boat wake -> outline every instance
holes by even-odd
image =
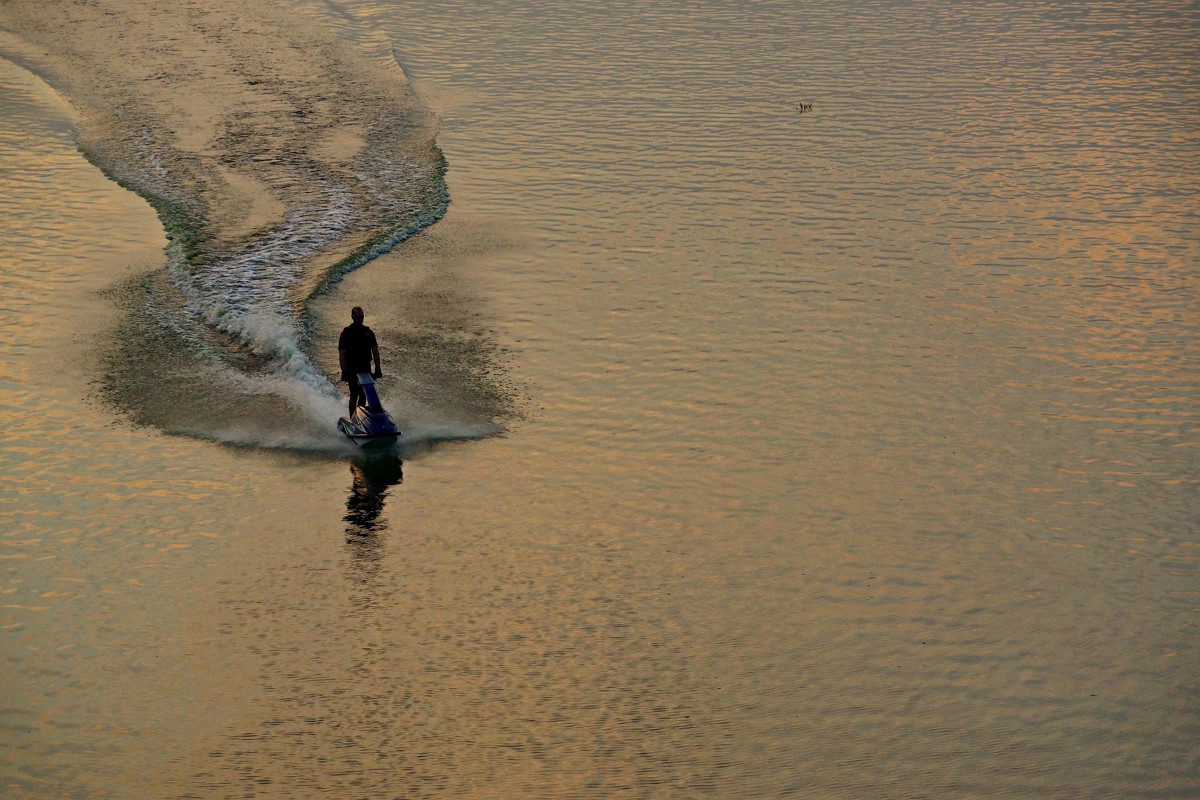
[[[251,446],[325,450],[342,446],[332,424],[343,410],[343,400],[319,356],[334,348],[330,326],[310,310],[313,299],[334,291],[341,278],[442,217],[448,205],[444,159],[435,142],[436,122],[393,59],[361,48],[337,33],[340,24],[323,5],[305,0],[286,5],[245,0],[146,5],[102,0],[65,6],[15,2],[0,7],[0,27],[19,38],[26,60],[71,100],[79,113],[79,142],[84,155],[117,182],[146,199],[156,210],[170,240],[163,269],[113,291],[125,314],[105,354],[104,394],[137,422],[175,433]],[[444,431],[453,439],[502,429],[498,420],[405,407],[404,387],[393,387],[395,407],[430,417],[411,421],[413,430]]]

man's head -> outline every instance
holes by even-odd
[[[361,307],[356,306],[352,309],[351,314],[352,319],[354,322],[361,323],[364,318],[364,313]]]

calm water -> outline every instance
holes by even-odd
[[[1193,797],[1200,794],[1198,453],[1197,7],[1182,3],[858,3],[661,5],[312,3],[278,16],[267,3],[42,10],[17,1],[0,15],[0,457],[1,784],[7,797]],[[384,343],[385,399],[408,433],[399,459],[360,460],[333,434],[335,335],[358,302]]]

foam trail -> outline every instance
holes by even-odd
[[[285,4],[239,0],[143,5],[118,0],[57,4],[12,0],[0,7],[0,26],[22,38],[46,75],[80,110],[80,143],[86,155],[115,180],[146,198],[157,210],[171,241],[163,277],[145,280],[112,356],[108,393],[139,421],[177,432],[275,446],[294,425],[284,421],[298,413],[314,425],[329,426],[342,407],[339,393],[312,355],[331,346],[314,332],[305,307],[314,293],[327,292],[340,278],[441,217],[447,206],[444,160],[434,141],[435,124],[395,64],[340,37],[324,5],[301,0]],[[233,433],[222,420],[233,413],[241,420]]]

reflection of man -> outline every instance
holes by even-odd
[[[355,408],[363,403],[365,397],[357,377],[358,373],[370,371],[371,360],[374,361],[374,378],[382,378],[380,356],[375,335],[370,328],[363,324],[364,313],[362,308],[357,306],[352,309],[352,324],[344,328],[340,335],[338,348],[341,373],[341,379],[349,384],[349,414],[353,415]]]
[[[347,500],[345,520],[349,525],[346,530],[348,536],[365,537],[387,529],[386,523],[379,518],[384,508],[386,496],[390,488],[403,482],[402,463],[399,459],[373,459],[366,464],[351,464],[350,468],[353,478],[351,490]]]

